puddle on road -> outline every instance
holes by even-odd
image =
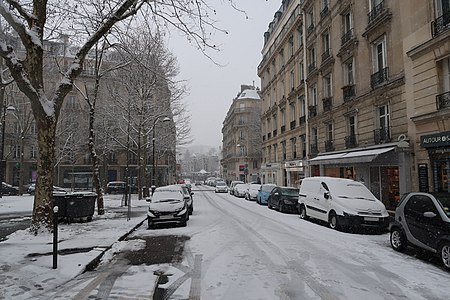
[[[190,239],[188,236],[168,235],[170,236],[134,237],[126,240],[132,240],[137,239],[146,241],[146,245],[145,248],[135,251],[127,251],[123,256],[133,265],[139,265],[144,264],[151,265],[155,264],[174,263],[181,262],[183,258],[183,254],[185,242]]]

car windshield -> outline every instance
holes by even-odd
[[[357,199],[362,200],[368,200],[372,201],[376,200],[373,194],[361,183],[355,181],[350,183],[343,184],[339,183],[331,182],[328,185],[331,193],[341,198]]]
[[[298,196],[299,194],[299,189],[293,188],[281,188],[280,191],[282,195],[289,196]]]
[[[183,201],[183,195],[181,190],[162,190],[160,191],[156,190],[152,196],[151,201],[152,203],[171,202],[178,202]]]
[[[441,206],[449,218],[450,216],[450,194],[446,193],[447,194],[434,194],[433,192],[433,194],[438,201]]]
[[[226,183],[224,182],[217,182],[216,186],[219,187],[225,187],[226,185]]]
[[[266,192],[270,192],[274,189],[275,185],[265,185],[262,187],[262,191]]]

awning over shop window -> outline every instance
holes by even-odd
[[[331,154],[320,155],[310,160],[309,161],[310,165],[333,164],[352,163],[365,163],[373,161],[377,156],[381,154],[386,153],[395,149],[395,147],[390,147],[386,148],[381,148],[365,150],[361,150]]]

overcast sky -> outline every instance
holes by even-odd
[[[169,48],[177,57],[180,70],[179,79],[186,80],[190,90],[189,96],[184,97],[192,117],[191,127],[194,140],[193,145],[203,145],[217,147],[222,145],[222,123],[230,106],[240,89],[241,84],[254,84],[260,88],[260,81],[257,75],[257,67],[262,58],[261,53],[263,42],[263,35],[281,4],[281,0],[241,0],[236,2],[239,8],[247,12],[248,20],[244,15],[232,9],[226,1],[213,1],[218,14],[216,18],[219,22],[218,26],[229,31],[227,35],[217,33],[213,40],[216,45],[220,45],[222,50],[214,56],[214,60],[224,66],[222,67],[216,65],[187,43],[183,38],[172,36],[169,42]]]

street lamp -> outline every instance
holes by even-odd
[[[3,106],[2,109],[2,118],[1,123],[2,121],[1,127],[2,125],[2,131],[0,153],[0,183],[1,181],[0,188],[0,198],[2,198],[3,188],[3,179],[5,171],[5,167],[6,167],[4,160],[5,137],[5,126],[6,112],[9,111],[15,111],[15,108],[12,106]]]
[[[156,156],[155,147],[155,139],[156,141],[155,132],[155,126],[161,116],[159,116],[154,120],[152,130],[153,131],[152,136],[153,157],[152,162],[152,187],[151,185],[153,195],[154,190],[156,187],[156,168],[155,170],[156,164],[156,159],[155,154]],[[163,122],[169,122],[171,119],[167,117],[164,117]]]

